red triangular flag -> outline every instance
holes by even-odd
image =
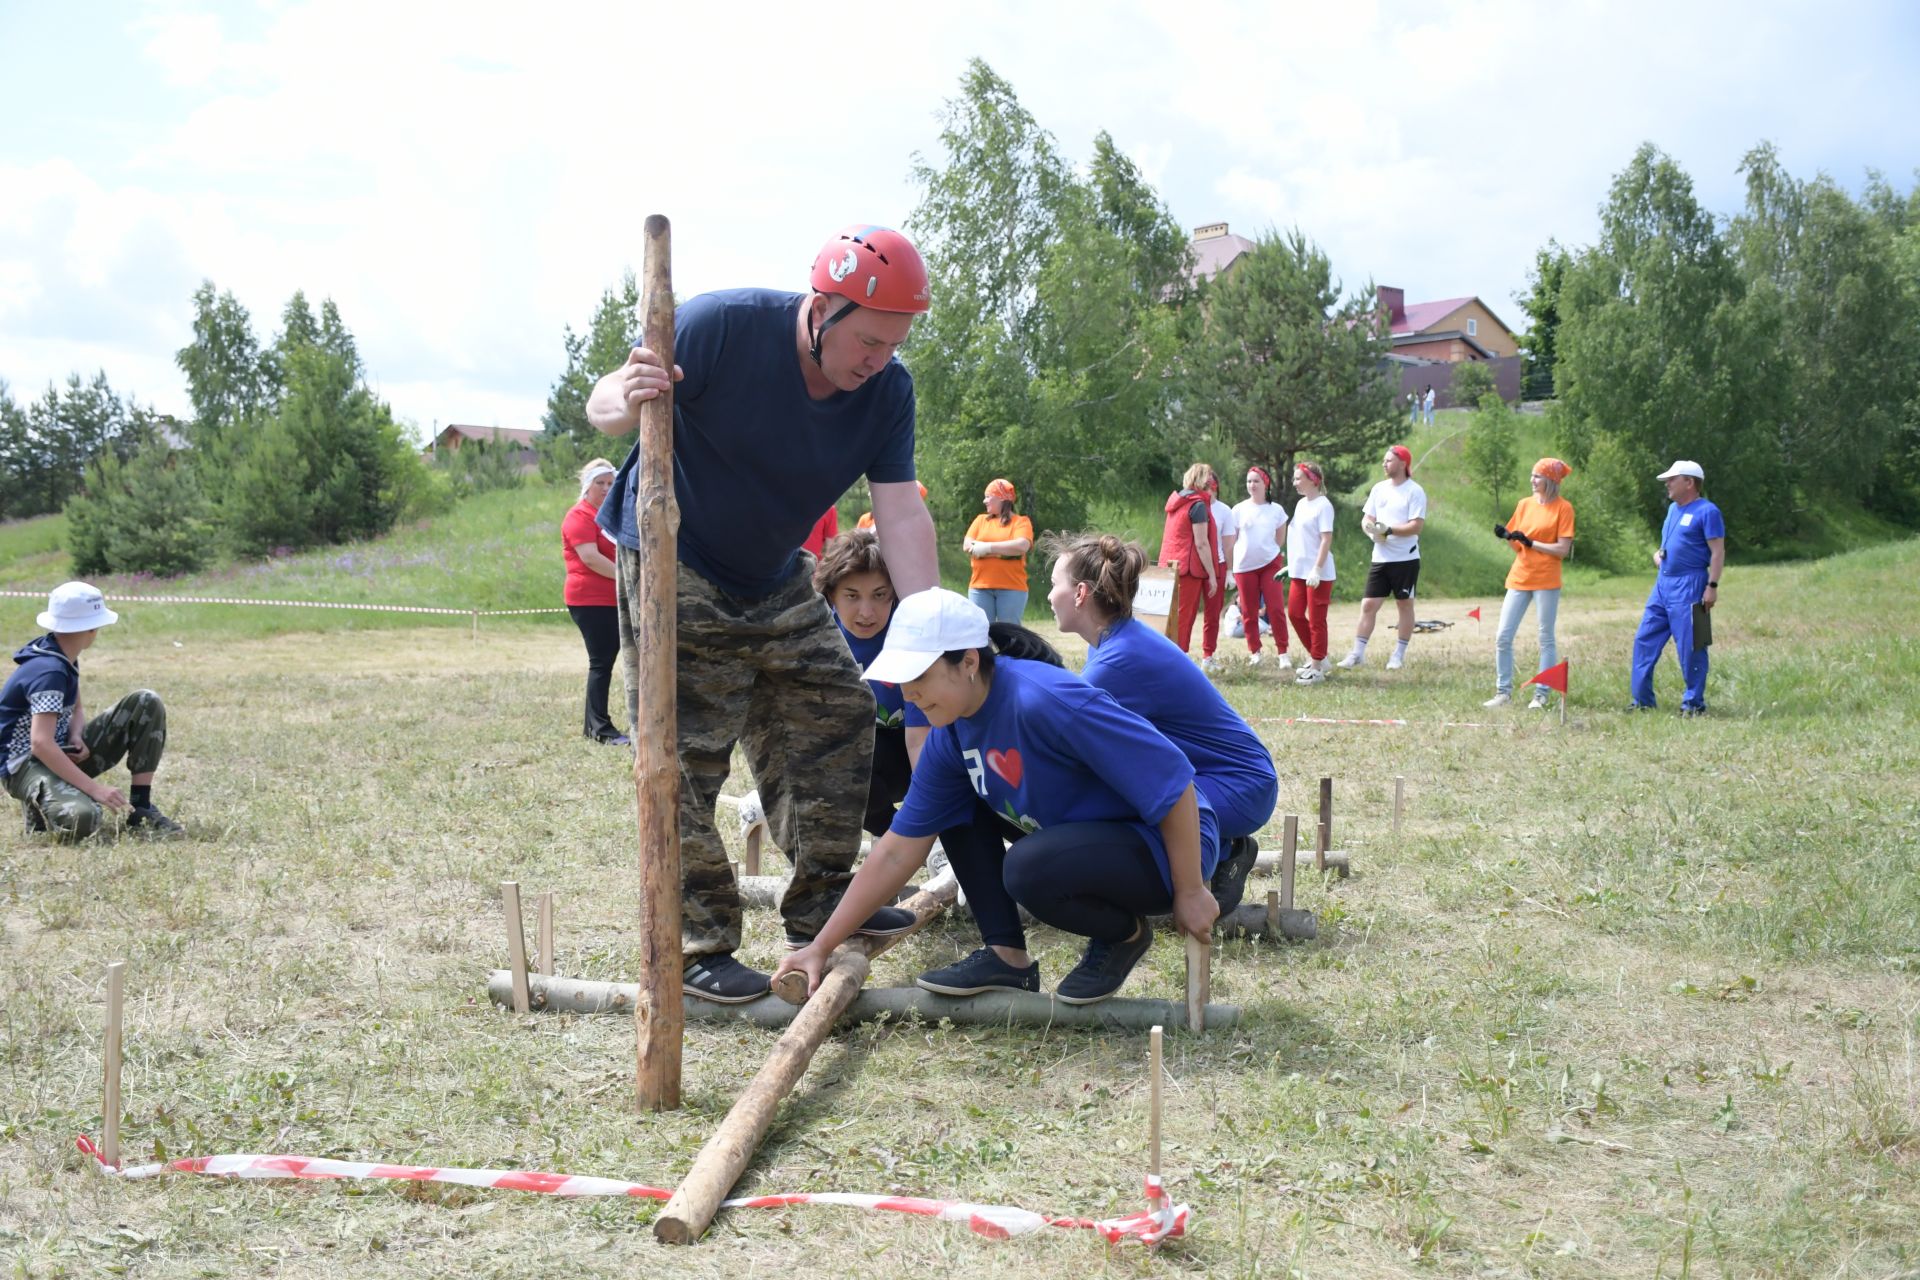
[[[1543,671],[1525,683],[1529,685],[1537,685],[1556,690],[1564,694],[1568,692],[1568,661],[1563,661]]]
[[[1478,607],[1469,612],[1466,616],[1477,621],[1481,619],[1481,609]]]

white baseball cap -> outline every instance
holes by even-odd
[[[1679,460],[1674,462],[1670,468],[1655,478],[1663,480],[1679,476],[1688,476],[1704,481],[1704,471],[1698,463],[1690,460]]]
[[[37,616],[37,625],[55,633],[71,633],[92,630],[118,621],[118,615],[106,607],[102,592],[90,584],[80,581],[70,581],[57,587],[50,593],[47,610]]]
[[[983,647],[989,644],[989,621],[985,612],[958,593],[935,587],[903,598],[895,609],[881,653],[863,673],[863,678],[898,685],[920,677],[941,655],[952,651]]]

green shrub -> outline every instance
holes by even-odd
[[[198,570],[210,559],[214,541],[212,509],[191,466],[184,465],[165,444],[153,439],[123,463],[110,451],[102,452],[87,468],[85,490],[68,503],[68,545],[75,572],[84,575],[107,573],[145,573],[168,577]]]

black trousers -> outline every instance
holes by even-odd
[[[940,832],[940,840],[982,933],[984,943],[1025,949],[1025,936],[1017,908],[1024,906],[1035,919],[1063,931],[1112,943],[1131,937],[1138,917],[1169,912],[1173,902],[1148,841],[1136,827],[1122,822],[1070,822],[1026,835],[977,803],[972,823]]]
[[[619,730],[610,722],[608,706],[613,666],[620,652],[617,607],[568,605],[568,610],[584,640],[588,656],[588,668],[583,725],[584,735],[598,741],[619,736]]]
[[[863,828],[868,834],[877,838],[888,831],[897,807],[904,799],[910,786],[912,770],[906,748],[904,727],[875,724],[873,762]]]

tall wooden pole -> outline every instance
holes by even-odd
[[[120,1140],[124,979],[125,962],[112,962],[107,967],[108,985],[106,1031],[103,1058],[103,1122],[101,1154],[107,1167],[118,1170],[120,1166]]]
[[[634,510],[639,542],[638,599],[629,603],[638,655],[640,725],[636,726],[635,784],[641,889],[641,983],[635,1010],[637,1045],[636,1093],[640,1107],[658,1111],[680,1107],[684,1023],[681,936],[682,871],[678,821],[681,784],[677,747],[676,666],[676,542],[679,517],[673,481],[673,397],[670,390],[643,404],[639,432],[640,465]],[[646,218],[643,275],[643,342],[669,372],[674,364],[674,316],[668,219],[656,214]]]

